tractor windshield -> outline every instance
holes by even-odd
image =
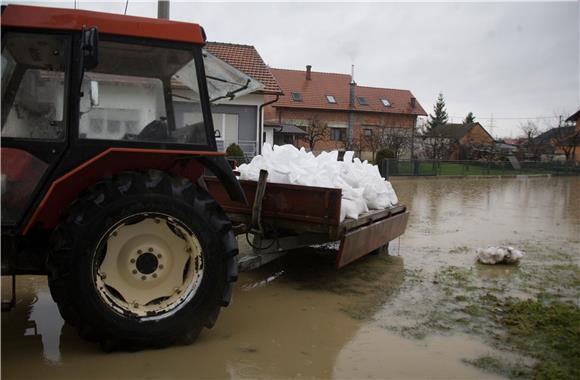
[[[209,145],[208,135],[212,131],[207,129],[204,120],[196,66],[194,49],[183,49],[105,40],[100,40],[99,45],[99,63],[95,68],[85,73],[82,85],[80,107],[79,137],[85,139],[128,140],[183,144]]]

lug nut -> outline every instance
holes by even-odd
[[[135,263],[137,261],[135,259],[131,259],[130,261],[131,263]]]
[[[138,272],[135,268],[132,272],[133,274],[137,274]]]
[[[153,248],[151,247],[149,247],[148,250],[149,252],[153,252]]]
[[[152,276],[153,278],[157,278],[157,274],[155,273],[153,273]]]
[[[146,276],[142,276],[141,278],[142,280],[146,280],[148,278]]]
[[[159,252],[159,254],[157,254],[157,258],[160,258],[158,259],[162,258],[162,256]]]
[[[141,255],[142,254],[142,250],[140,248],[137,252],[137,254]]]
[[[160,269],[164,269],[164,267],[161,263],[158,267]]]

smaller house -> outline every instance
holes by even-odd
[[[208,42],[205,47],[206,51],[240,71],[261,84],[259,90],[237,97],[231,101],[226,99],[212,105],[212,111],[214,124],[217,134],[216,138],[219,150],[224,150],[232,143],[238,144],[248,158],[258,154],[265,139],[263,131],[263,112],[265,103],[269,100],[268,96],[277,96],[282,95],[282,91],[272,73],[259,54],[254,46],[219,42]]]
[[[488,155],[494,149],[495,143],[494,139],[480,123],[476,122],[469,124],[460,124],[448,123],[442,126],[435,128],[427,134],[427,140],[435,140],[444,141],[445,145],[446,158],[451,160],[466,159],[478,159]]]
[[[568,123],[574,124],[576,128],[576,130],[580,130],[580,122],[579,124],[580,118],[580,109],[565,120]]]
[[[580,155],[575,151],[580,142],[580,132],[577,125],[575,126],[569,126],[553,128],[543,133],[534,139],[534,143],[539,147],[541,152],[544,152],[543,159],[548,159],[572,161],[580,162]]]

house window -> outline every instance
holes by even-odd
[[[216,113],[212,114],[214,128],[216,134],[215,136],[217,141],[224,141],[224,148],[227,148],[230,144],[234,143],[239,144],[238,137],[239,128],[238,125],[239,122],[237,114]]]
[[[381,100],[382,104],[386,107],[390,107],[391,105],[389,101],[387,100],[389,99],[383,98]]]
[[[360,105],[368,105],[368,103],[365,97],[360,96],[358,97],[357,98]]]
[[[326,100],[327,98],[328,103],[335,104],[337,103],[335,97],[331,95],[326,95]]]
[[[292,92],[291,95],[293,101],[298,102],[302,102],[303,100],[302,95],[300,93],[296,92]]]
[[[364,128],[363,131],[365,137],[369,137],[369,138],[373,136],[373,129],[369,128]]]
[[[331,140],[336,141],[342,141],[346,140],[346,129],[344,128],[330,128],[330,136]]]

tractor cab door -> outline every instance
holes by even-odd
[[[13,226],[19,224],[29,208],[39,195],[44,181],[64,150],[67,142],[68,68],[70,66],[71,36],[66,34],[27,32],[2,30],[1,78],[1,94],[2,98],[1,119],[1,220],[3,226]]]

